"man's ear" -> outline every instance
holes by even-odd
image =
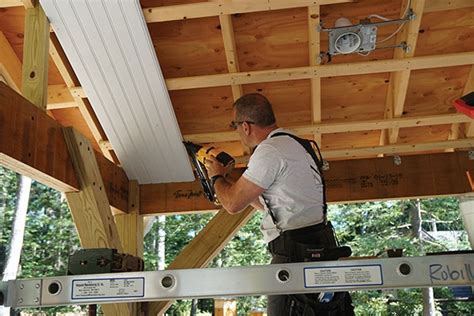
[[[252,124],[248,124],[248,123],[244,121],[242,124],[242,127],[244,132],[247,136],[250,135],[251,127],[250,125]]]

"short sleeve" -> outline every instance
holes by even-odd
[[[260,144],[256,149],[250,158],[247,168],[243,175],[248,180],[264,189],[268,189],[275,181],[283,166],[283,160],[281,159],[281,155],[276,148],[268,144]]]

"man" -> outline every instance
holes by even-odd
[[[295,258],[295,242],[309,244],[322,248],[336,248],[336,243],[332,229],[326,220],[323,182],[319,168],[311,155],[298,141],[287,135],[278,135],[278,133],[288,133],[277,126],[271,103],[262,95],[254,93],[240,97],[234,104],[232,127],[237,131],[243,143],[251,148],[255,148],[249,160],[248,167],[241,177],[234,183],[226,179],[226,168],[212,157],[206,161],[207,174],[212,180],[216,194],[223,207],[231,214],[238,213],[250,204],[256,208],[268,212],[261,222],[261,231],[272,255],[272,264],[302,261],[302,258]],[[289,296],[269,296],[267,311],[269,316],[288,315]]]

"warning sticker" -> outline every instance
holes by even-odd
[[[80,299],[117,298],[140,297],[144,297],[144,287],[145,285],[144,278],[140,277],[141,278],[116,278],[94,279],[80,279],[72,281],[72,299]]]
[[[380,265],[374,265],[340,266],[310,267],[304,269],[305,288],[311,288],[317,287],[352,286],[383,285],[383,280],[382,269]]]

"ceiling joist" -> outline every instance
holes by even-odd
[[[400,43],[405,42],[407,46],[407,50],[396,49],[394,52],[394,59],[400,59],[412,57],[414,56],[416,45],[425,3],[425,0],[404,0],[401,9],[401,19],[406,11],[409,3],[415,15],[415,20],[408,21],[397,35],[396,39],[396,43]],[[386,118],[401,117],[402,115],[410,78],[411,70],[401,70],[403,71],[391,72],[389,91],[386,102],[386,108],[385,112]],[[388,135],[389,143],[393,144],[397,142],[399,132],[399,128],[390,129]],[[386,138],[383,131],[381,134],[381,144],[385,144]]]
[[[466,139],[454,140],[449,140],[433,142],[410,144],[395,144],[380,146],[372,146],[356,148],[350,148],[334,150],[321,150],[322,156],[326,159],[346,159],[368,157],[382,155],[396,155],[420,152],[439,151],[444,151],[449,148],[460,149],[470,148],[474,147],[474,138],[464,138]],[[250,156],[242,156],[240,157],[236,157],[236,163],[247,165]]]
[[[398,59],[383,60],[364,62],[322,65],[267,70],[222,74],[197,76],[167,79],[166,83],[169,91],[176,90],[244,84],[281,81],[291,80],[308,79],[316,77],[327,77],[357,75],[412,70],[449,67],[474,64],[474,52],[458,53]]]
[[[55,34],[51,32],[50,37],[50,48],[49,53],[64,80],[69,91],[78,107],[81,114],[92,133],[95,140],[98,144],[102,141],[107,140],[107,138],[91,106],[87,100],[85,100],[86,96],[64,52]],[[118,164],[116,157],[112,154],[110,150],[104,150],[101,146],[102,153],[110,160]]]
[[[325,5],[351,2],[354,0],[264,0],[242,0],[238,1],[234,0],[216,0],[218,1],[191,3],[187,4],[146,8],[143,11],[147,23],[162,22],[168,21],[189,19],[232,14],[284,9],[312,6],[313,5]]]
[[[381,120],[370,120],[347,122],[332,122],[298,126],[286,127],[299,135],[322,134],[363,131],[376,130],[392,128],[398,128],[415,127],[456,123],[469,123],[473,120],[463,114],[455,113],[450,114],[409,117],[405,117]],[[184,135],[185,140],[200,143],[223,142],[235,141],[240,139],[236,132],[228,131],[230,132],[220,132],[193,134]]]

